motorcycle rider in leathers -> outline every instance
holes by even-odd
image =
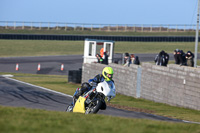
[[[93,87],[98,85],[98,83],[105,81],[103,80],[107,81],[111,81],[114,83],[113,79],[112,81],[113,75],[113,73],[114,73],[112,68],[110,67],[105,67],[102,72],[102,74],[100,74],[96,75],[93,79],[89,79],[87,84],[87,82],[82,83],[81,88],[77,88],[73,96],[73,101],[72,106],[74,106],[76,101],[79,97],[80,96],[86,93],[92,89]],[[112,97],[108,98],[108,101],[112,100],[111,99],[111,98]]]

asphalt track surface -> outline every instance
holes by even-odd
[[[83,55],[68,55],[64,56],[49,56],[29,57],[4,57],[0,58],[0,72],[5,72],[24,73],[41,74],[60,75],[68,75],[68,71],[71,70],[78,70],[81,68],[82,68],[83,59]],[[138,56],[141,62],[142,62],[154,61],[156,54],[135,54],[135,56]],[[115,60],[121,60],[122,56],[121,54],[115,54],[114,57]],[[16,64],[18,64],[20,70],[16,71]],[[62,72],[61,69],[61,64],[64,64],[64,69]],[[38,66],[39,63],[40,65],[40,71],[37,70]],[[170,54],[170,59],[173,60],[173,56],[171,55]]]
[[[0,104],[4,106],[8,106],[23,107],[37,109],[51,110],[58,111],[65,111],[67,106],[71,103],[72,99],[72,96],[57,92],[52,91],[42,87],[36,86],[19,81],[14,79],[3,77],[1,75],[0,80]],[[128,111],[111,107],[107,107],[107,109],[105,110],[101,110],[97,113],[100,114],[123,117],[132,118],[146,119],[157,120],[175,122],[184,122],[181,120],[173,119],[161,116],[158,116],[150,114],[138,112]]]

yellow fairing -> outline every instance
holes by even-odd
[[[80,96],[76,102],[74,108],[73,107],[73,112],[85,113],[85,101],[86,99],[85,98]]]

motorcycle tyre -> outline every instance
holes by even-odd
[[[98,99],[97,102],[97,104],[94,108],[93,106],[93,110],[89,112],[86,110],[85,114],[96,114],[98,112],[102,105],[102,101]]]
[[[73,111],[73,106],[69,105],[66,109],[65,111],[68,112],[72,112]],[[72,109],[70,111],[69,108],[70,106]]]

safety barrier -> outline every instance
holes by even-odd
[[[142,98],[162,103],[171,104],[169,105],[184,107],[193,109],[200,110],[200,103],[199,105],[200,97],[200,75],[199,77],[200,72],[200,68],[194,68],[185,66],[181,66],[172,64],[169,64],[168,67],[158,66],[154,65],[150,63],[142,63],[142,66],[133,65],[133,64],[129,67],[125,67],[121,65],[115,64],[109,64],[114,70],[114,78],[117,93],[118,93],[137,98]],[[99,74],[106,65],[91,63],[93,64],[88,64],[84,63],[83,66],[82,78],[82,82],[87,81],[92,78],[96,75]]]
[[[193,42],[195,41],[195,37],[191,36],[110,36],[92,35],[48,35],[24,34],[0,34],[0,39],[20,40],[61,40],[66,41],[64,40],[82,41],[86,39],[86,38],[104,40],[121,41],[125,41],[142,42]],[[200,42],[200,38],[199,36],[199,40]]]

